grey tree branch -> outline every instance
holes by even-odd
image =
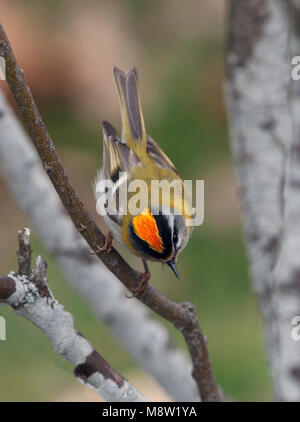
[[[92,388],[107,401],[130,402],[148,401],[131,384],[120,375],[106,362],[81,333],[75,330],[72,315],[55,299],[49,287],[46,274],[46,262],[38,255],[35,270],[31,268],[30,230],[26,228],[18,232],[19,248],[18,254],[19,270],[17,274],[12,273],[5,277],[0,276],[0,300],[10,305],[15,312],[29,320],[39,327],[44,334],[48,337],[57,353],[75,365],[74,373],[79,382],[83,383]]]
[[[300,226],[299,161],[300,139],[299,124],[300,96],[296,94],[294,83],[291,78],[291,42],[294,36],[291,31],[291,3],[283,0],[231,0],[229,4],[228,25],[228,43],[226,92],[232,149],[236,165],[244,211],[245,233],[255,291],[258,297],[264,321],[268,352],[272,371],[275,396],[277,400],[300,401],[300,344],[291,338],[292,319],[300,311],[299,269]]]

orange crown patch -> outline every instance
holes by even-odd
[[[153,216],[150,211],[150,209],[146,209],[139,215],[134,217],[132,221],[134,230],[135,232],[140,238],[148,243],[149,247],[158,252],[161,253],[164,251],[164,247],[163,242],[159,234],[156,222]]]

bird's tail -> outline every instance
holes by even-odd
[[[146,134],[140,99],[138,87],[138,83],[137,72],[135,68],[131,69],[125,74],[117,68],[115,66],[114,73],[116,82],[118,89],[121,109],[123,129],[122,140],[126,142],[130,148],[134,147],[136,143],[142,143],[146,148]]]

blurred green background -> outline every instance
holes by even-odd
[[[272,399],[269,369],[266,361],[261,323],[249,278],[241,225],[241,212],[230,154],[222,89],[224,74],[225,3],[218,0],[171,0],[35,1],[0,0],[1,18],[19,61],[24,70],[42,114],[71,179],[89,211],[96,216],[92,190],[92,182],[101,163],[102,149],[101,120],[108,120],[120,129],[120,118],[117,94],[112,71],[114,64],[125,71],[133,65],[138,67],[147,132],[159,143],[175,164],[184,179],[205,179],[205,223],[195,231],[179,262],[180,280],[175,279],[168,269],[152,264],[152,283],[173,299],[179,301],[190,300],[195,304],[202,328],[208,339],[209,350],[218,382],[229,396],[237,400],[252,401]],[[92,400],[96,397],[85,387],[77,385],[71,366],[54,352],[47,339],[31,324],[17,316],[8,307],[0,306],[0,314],[7,320],[7,341],[0,341],[0,401],[79,400]],[[140,390],[154,400],[166,399],[165,395],[151,378],[136,365],[63,278],[52,258],[48,255],[34,232],[33,246],[35,255],[42,253],[49,263],[48,277],[55,295],[75,317],[76,326],[109,361],[111,365],[137,385]],[[1,275],[16,268],[16,230],[30,224],[0,178],[0,253]],[[186,348],[180,334],[166,324],[179,346]],[[130,260],[138,269],[141,263],[129,256]]]

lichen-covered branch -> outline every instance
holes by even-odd
[[[120,375],[104,360],[83,335],[74,328],[74,319],[54,297],[49,287],[46,272],[46,262],[38,255],[35,269],[31,268],[30,232],[28,228],[18,231],[19,247],[18,255],[19,263],[19,273],[11,273],[7,276],[0,276],[0,301],[9,304],[15,312],[34,323],[50,340],[55,350],[74,365],[74,373],[79,382],[83,383],[92,388],[107,401],[130,402],[148,401],[129,382]]]
[[[275,396],[277,400],[300,401],[300,343],[292,339],[292,316],[299,315],[300,305],[300,292],[297,281],[300,273],[299,260],[300,237],[299,164],[300,136],[295,123],[299,126],[300,96],[296,97],[292,85],[300,82],[292,82],[291,73],[291,39],[292,35],[290,2],[282,0],[231,0],[229,4],[228,23],[228,44],[226,92],[232,149],[235,161],[244,213],[246,243],[248,250],[254,287],[258,296],[265,325],[265,331],[274,384]]]
[[[19,109],[46,171],[52,182],[61,200],[77,228],[95,252],[97,251],[97,246],[104,244],[104,237],[94,221],[85,209],[69,180],[37,108],[25,79],[23,71],[19,68],[4,30],[0,25],[0,55],[4,57],[6,62],[6,77]],[[203,338],[198,321],[192,320],[190,314],[185,307],[172,301],[149,285],[137,298],[159,315],[171,322],[179,329],[183,331],[186,341],[190,341],[191,336],[186,334],[192,329],[193,337],[198,334],[199,342],[199,347],[188,344],[189,350],[193,352],[191,356],[193,364],[193,374],[202,400],[207,401],[221,400],[209,359],[198,365],[202,355],[208,355],[206,342],[200,340]],[[140,281],[140,275],[130,267],[113,248],[110,253],[98,251],[97,255],[114,275],[130,290],[134,291]]]

